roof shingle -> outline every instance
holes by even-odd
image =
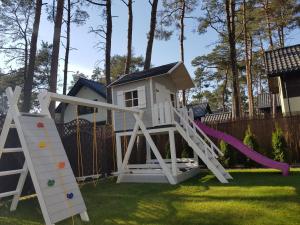
[[[156,67],[150,68],[150,69],[123,75],[119,78],[110,84],[108,87],[130,82],[152,77],[164,74],[170,71],[178,62],[173,62],[175,63],[172,63]]]
[[[272,76],[286,75],[289,73],[295,72],[299,72],[300,70],[300,44],[292,46],[290,46],[268,51],[265,52],[265,60],[266,66],[265,64],[266,74],[269,76],[274,77]]]

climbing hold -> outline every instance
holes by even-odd
[[[70,193],[67,193],[66,197],[67,195],[67,199],[71,199],[75,196],[74,195],[71,191]]]
[[[64,169],[65,167],[65,162],[63,161],[59,162],[58,161],[57,167],[60,169]]]
[[[49,179],[48,182],[48,186],[51,187],[55,185],[55,180],[51,179]]]
[[[37,128],[44,128],[44,123],[40,122],[37,123]]]
[[[44,148],[46,147],[46,142],[44,141],[40,141],[39,144],[39,148],[43,149]]]

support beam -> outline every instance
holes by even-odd
[[[120,135],[116,134],[116,145],[117,161],[117,167],[118,171],[121,171],[122,165],[122,152],[121,137]]]
[[[152,160],[151,159],[151,150],[150,146],[148,142],[146,142],[146,161]]]
[[[149,133],[141,119],[141,116],[134,114],[134,116],[136,120],[139,125],[141,130],[150,146],[152,150],[152,151],[157,159],[163,170],[165,175],[169,181],[170,184],[176,184],[175,178],[172,175],[170,169],[169,169],[161,156],[161,155],[151,137]]]
[[[177,176],[177,160],[176,153],[175,140],[174,131],[172,130],[170,130],[169,133],[170,150],[171,156],[172,168],[172,172],[173,176]]]
[[[119,172],[123,172],[125,169],[128,163],[133,147],[135,141],[137,136],[138,128],[139,130],[139,125],[137,121],[136,121],[129,143],[125,154],[121,168],[121,171],[117,171]],[[117,183],[119,183],[121,181],[123,173],[122,173],[118,176]]]

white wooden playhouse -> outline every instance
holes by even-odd
[[[163,159],[159,152],[157,152],[157,146],[146,144],[147,155],[145,164],[128,164],[132,146],[122,150],[121,137],[126,136],[142,135],[142,133],[136,125],[136,118],[130,113],[114,111],[113,115],[114,127],[116,134],[117,160],[118,170],[118,182],[167,182],[175,184],[193,176],[200,171],[198,159],[201,159],[222,183],[226,183],[231,177],[217,160],[220,151],[214,144],[194,123],[192,109],[189,113],[185,107],[180,107],[178,94],[180,90],[184,90],[194,87],[192,80],[185,66],[181,61],[122,76],[111,84],[112,92],[113,104],[123,107],[135,108],[143,111],[142,121],[150,135],[167,134],[169,135],[171,159]],[[194,158],[178,158],[176,154],[175,138],[174,133],[179,133],[193,150],[194,154]],[[150,157],[154,149],[155,158]]]

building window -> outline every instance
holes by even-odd
[[[170,96],[171,102],[173,107],[175,107],[175,95],[171,93]]]
[[[94,113],[98,113],[98,108],[91,107],[79,105],[77,107],[79,117],[80,115],[84,115],[89,114],[96,112]],[[97,99],[94,99],[94,101],[97,101]]]
[[[125,92],[125,106],[128,107],[137,107],[139,103],[138,100],[138,91],[136,90],[132,90],[134,91]]]

